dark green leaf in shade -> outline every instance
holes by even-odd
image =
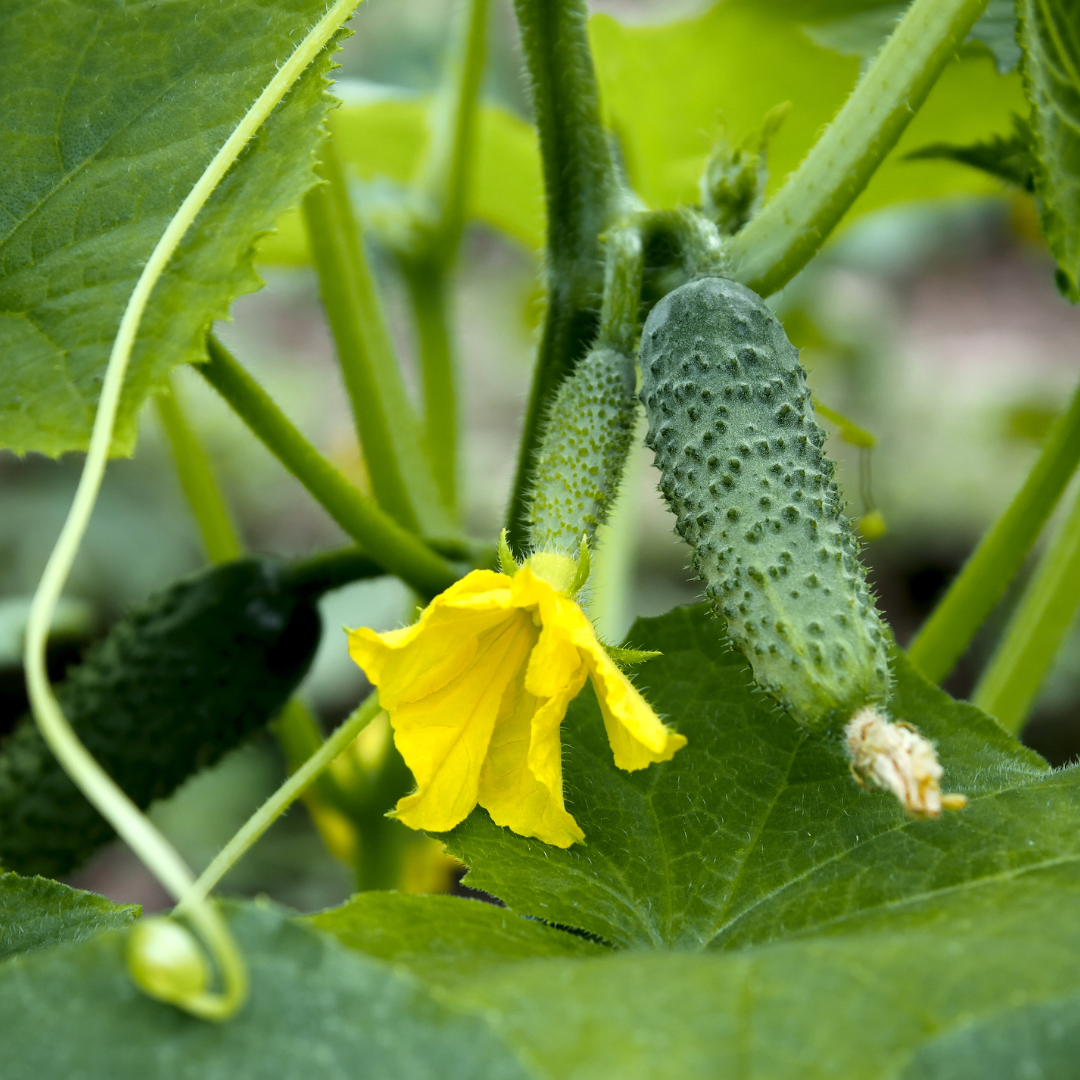
[[[311,916],[305,921],[339,939],[343,944],[381,959],[403,964],[429,981],[443,984],[477,976],[477,972],[536,958],[586,958],[606,954],[608,949],[586,938],[517,915],[493,904],[443,895],[415,895],[375,891],[358,894],[341,907]]]
[[[0,127],[7,133],[0,175],[0,447],[54,455],[85,447],[110,348],[138,274],[173,215],[211,159],[287,57],[324,13],[327,0],[166,0],[151,4],[119,4],[111,0],[10,0],[0,12]],[[188,232],[152,296],[135,348],[118,419],[114,453],[132,451],[138,407],[177,363],[203,359],[205,334],[212,320],[226,316],[231,299],[261,286],[250,259],[254,241],[314,183],[311,155],[331,101],[325,92],[332,46],[315,61],[245,150]]]
[[[122,927],[133,921],[140,913],[139,906],[117,905],[98,895],[69,887],[56,881],[40,877],[26,878],[13,873],[0,873],[0,962],[16,955],[60,943],[79,941],[101,930]]]
[[[250,967],[251,997],[237,1016],[219,1025],[198,1020],[143,995],[128,977],[124,961],[124,934],[112,933],[11,961],[0,968],[0,1015],[4,1017],[3,1075],[49,1080],[229,1080],[361,1080],[527,1080],[530,1075],[483,1019],[437,1000],[409,973],[344,948],[331,938],[296,924],[267,904],[230,905],[230,923]]]
[[[1033,151],[1031,128],[1020,116],[1014,116],[1014,131],[1008,136],[998,135],[967,145],[958,145],[947,143],[935,143],[911,152],[907,156],[907,160],[951,160],[983,171],[1014,187],[1031,192],[1034,188],[1034,174],[1037,163]]]
[[[1042,229],[1058,265],[1057,278],[1059,290],[1073,302],[1080,301],[1080,0],[1018,0],[1020,23],[1018,35],[1024,55],[1022,66],[1025,89],[1032,108],[1031,124],[1038,163],[1035,175],[1035,188],[1039,200]]]
[[[973,888],[1008,869],[1033,868],[1080,855],[1080,771],[1051,772],[1040,757],[1021,747],[992,720],[924,682],[898,654],[893,660],[897,684],[891,707],[895,717],[909,720],[937,742],[945,770],[945,787],[969,795],[969,808],[935,822],[911,822],[890,796],[864,791],[853,782],[840,747],[810,737],[754,685],[744,660],[724,644],[720,624],[703,609],[692,607],[638,623],[630,635],[635,644],[664,653],[644,667],[635,680],[653,706],[690,741],[672,761],[630,774],[614,767],[595,699],[587,690],[572,705],[564,725],[564,772],[568,807],[586,833],[586,842],[562,851],[496,827],[481,809],[445,837],[451,851],[472,868],[467,883],[498,896],[515,911],[561,925],[578,926],[617,946],[732,947],[810,931],[889,905],[937,892]]]

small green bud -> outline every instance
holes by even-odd
[[[199,943],[187,929],[175,921],[165,917],[143,919],[133,927],[128,938],[127,957],[128,971],[136,985],[151,997],[172,1004],[181,1005],[204,993],[209,983],[209,969]]]

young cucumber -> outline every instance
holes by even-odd
[[[536,462],[530,516],[530,537],[534,550],[576,555],[584,533],[592,541],[597,527],[605,521],[613,502],[632,439],[637,405],[634,395],[635,374],[633,360],[618,349],[600,345],[594,347],[560,386],[551,407]]]
[[[251,558],[216,567],[168,587],[127,615],[57,689],[57,696],[76,733],[101,764],[141,809],[173,791],[193,772],[215,761],[275,715],[307,671],[322,629],[313,598],[319,587],[307,582],[300,588],[284,580],[278,564]],[[0,751],[0,866],[26,874],[66,874],[114,834],[61,769],[29,716],[24,718]]]
[[[661,490],[677,518],[679,534],[694,548],[693,562],[715,610],[726,620],[729,637],[748,659],[760,684],[772,692],[800,723],[815,733],[839,729],[864,705],[884,705],[890,690],[886,635],[858,557],[858,545],[832,478],[833,464],[822,451],[825,434],[816,422],[798,353],[763,300],[743,285],[718,277],[703,277],[679,287],[656,304],[645,325],[641,344],[642,394],[649,422],[648,441],[662,475]]]

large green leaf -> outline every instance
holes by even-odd
[[[309,923],[337,937],[343,944],[373,956],[404,964],[433,982],[448,983],[526,959],[558,957],[585,958],[604,954],[609,950],[585,938],[518,915],[491,904],[442,895],[416,896],[402,893],[373,891],[357,894],[346,905],[309,917]]]
[[[1,127],[7,132],[0,181],[0,446],[55,455],[85,447],[110,346],[136,278],[167,224],[205,167],[282,63],[326,9],[326,0],[164,0],[150,5],[107,0],[10,0],[0,13]],[[204,358],[204,336],[212,320],[226,315],[231,298],[260,286],[251,263],[251,245],[313,182],[311,153],[330,102],[324,89],[333,45],[312,65],[225,178],[182,243],[154,293],[135,349],[118,422],[115,452],[131,451],[138,407],[176,363]]]
[[[690,742],[672,761],[630,774],[614,767],[595,698],[588,689],[572,704],[563,728],[567,804],[586,834],[586,842],[562,851],[501,829],[480,809],[446,837],[450,850],[471,868],[468,883],[498,896],[516,912],[587,930],[616,945],[732,948],[842,923],[889,905],[945,890],[973,889],[996,876],[1080,856],[1080,769],[1054,773],[990,719],[928,684],[898,655],[894,661],[898,681],[891,708],[938,742],[949,789],[967,793],[968,809],[935,822],[909,821],[891,796],[863,791],[852,780],[841,748],[811,737],[756,687],[744,659],[723,643],[721,625],[700,607],[637,623],[630,635],[634,645],[664,652],[643,667],[637,681],[649,700]]]
[[[596,15],[590,25],[605,109],[618,134],[632,182],[651,207],[668,207],[697,200],[697,184],[713,133],[722,121],[737,140],[758,128],[768,110],[789,100],[792,108],[769,147],[770,190],[774,190],[796,166],[849,94],[859,72],[861,47],[844,56],[821,44],[821,24],[829,20],[860,19],[879,35],[886,30],[897,6],[877,3],[797,4],[782,0],[723,0],[701,17],[664,26],[624,27],[608,16]],[[965,53],[948,68],[899,143],[845,220],[891,203],[942,196],[991,194],[1001,190],[995,181],[950,161],[903,161],[904,153],[931,142],[966,143],[1010,132],[1012,112],[1024,107],[1019,75],[999,76],[990,53],[980,47]]]
[[[139,916],[140,908],[132,905],[116,905],[102,897],[41,877],[28,878],[12,873],[0,873],[0,962],[12,956],[64,942],[78,941],[101,930],[124,926]]]
[[[1032,125],[1038,162],[1035,173],[1035,185],[1040,204],[1042,228],[1057,262],[1059,288],[1074,302],[1080,301],[1080,2],[1076,0],[1019,0],[1020,24],[1019,38],[1024,54],[1023,70],[1025,87],[1032,106]]]
[[[408,973],[347,950],[329,938],[291,922],[269,905],[234,905],[230,922],[250,967],[252,995],[237,1017],[219,1025],[200,1021],[142,995],[127,975],[123,956],[124,934],[112,933],[12,960],[0,967],[0,1010],[4,1026],[1,1072],[6,1076],[58,1080],[182,1080],[342,1080],[367,1076],[387,1080],[526,1080],[528,1074],[482,1019],[438,1002]]]
[[[862,925],[821,936],[795,935],[780,943],[718,953],[626,952],[595,961],[537,960],[453,986],[453,1001],[487,1011],[503,1037],[550,1080],[594,1078],[708,1080],[732,1075],[748,1080],[840,1080],[905,1076],[906,1080],[979,1078],[1076,1077],[1080,975],[1075,959],[1080,945],[1080,880],[1075,863],[993,881],[980,890],[950,891],[894,907]]]

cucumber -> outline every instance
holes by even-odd
[[[703,276],[672,291],[655,306],[646,321],[641,344],[642,397],[650,426],[647,439],[661,473],[661,490],[676,517],[679,534],[693,547],[693,564],[732,642],[746,655],[756,678],[808,731],[837,733],[861,708],[885,705],[891,688],[886,633],[858,556],[859,546],[833,479],[833,465],[822,449],[826,434],[816,423],[803,368],[781,325],[758,295],[735,281]]]
[[[600,344],[592,349],[560,386],[549,412],[537,456],[528,530],[534,551],[577,555],[584,533],[591,543],[597,527],[605,521],[615,497],[632,438],[636,410],[634,361],[620,349]]]
[[[126,615],[56,690],[68,720],[89,750],[141,809],[172,792],[193,772],[214,762],[275,716],[307,671],[320,637],[321,625],[315,601],[321,585],[306,571],[289,580],[290,569],[264,559],[247,558],[213,568],[169,586]],[[0,865],[20,873],[54,876],[67,873],[114,835],[112,828],[92,807],[59,766],[30,716],[25,716],[0,749]]]

